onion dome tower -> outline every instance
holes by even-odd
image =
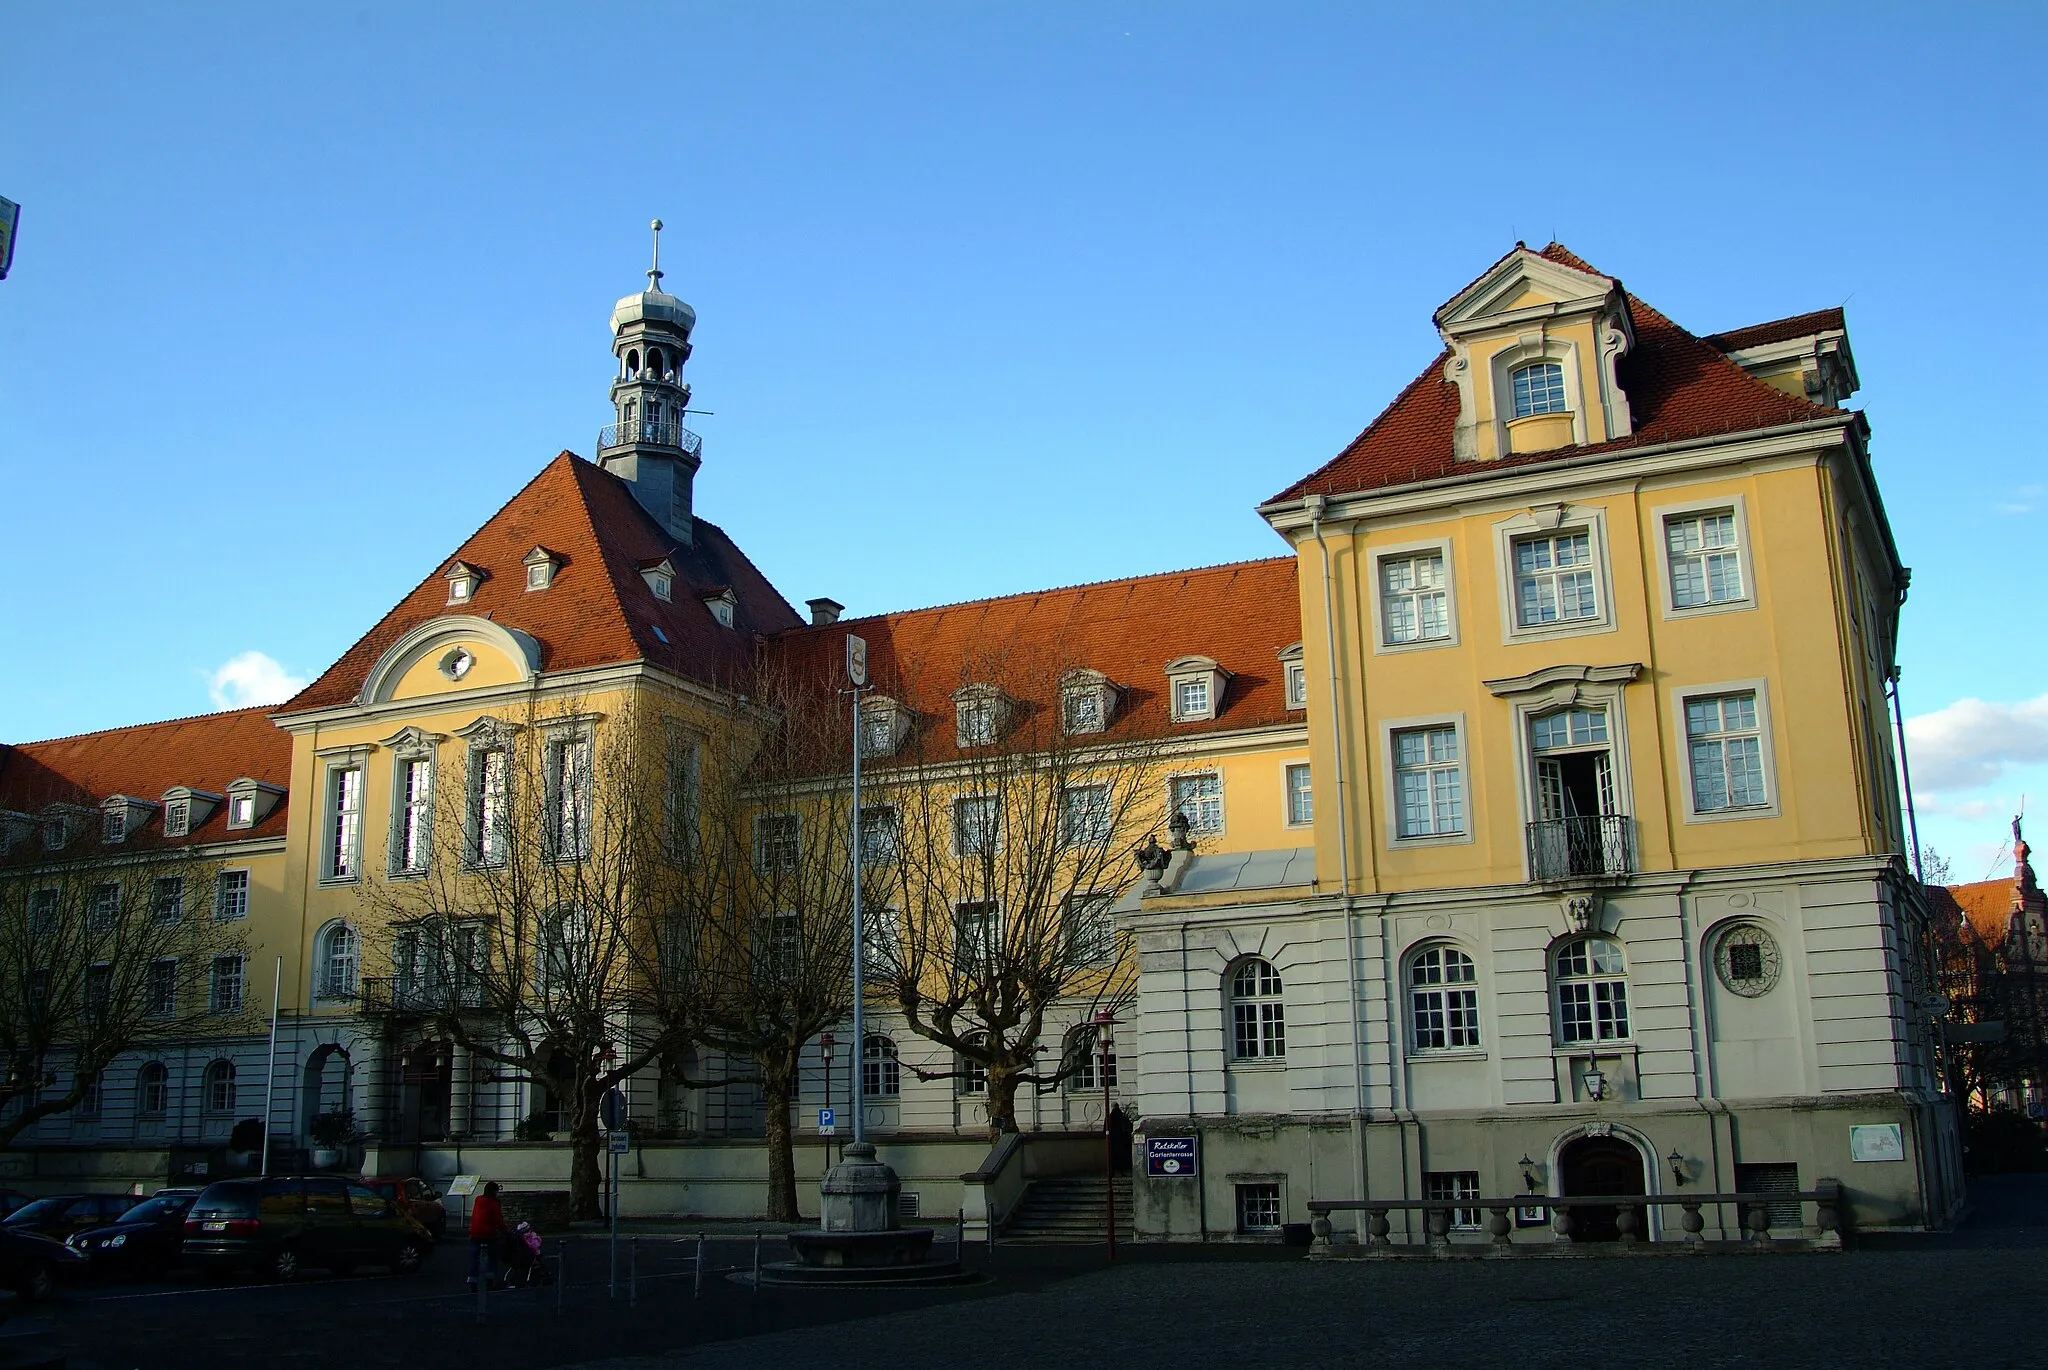
[[[627,481],[636,498],[681,545],[693,543],[692,484],[701,462],[701,439],[682,424],[692,390],[681,378],[697,316],[688,304],[660,288],[659,237],[663,224],[656,218],[648,289],[618,299],[610,320],[618,369],[610,390],[616,421],[600,431],[597,464]]]

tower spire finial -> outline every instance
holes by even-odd
[[[659,235],[663,227],[662,221],[657,218],[650,222],[653,235],[653,255],[652,264],[647,273],[650,280],[650,289],[658,291],[664,274],[659,267]]]

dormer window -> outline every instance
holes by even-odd
[[[190,799],[179,799],[167,803],[165,807],[164,832],[167,837],[180,837],[188,835],[190,828]]]
[[[145,823],[150,813],[157,807],[153,802],[116,794],[103,801],[101,809],[101,842],[109,844],[120,843]]]
[[[894,755],[909,737],[913,721],[912,712],[898,701],[887,697],[871,697],[862,703],[860,743],[863,757],[884,757]]]
[[[45,810],[41,822],[41,839],[45,852],[61,852],[85,826],[90,821],[92,812],[89,808],[71,804],[55,804]]]
[[[1008,720],[1010,702],[998,686],[977,683],[965,686],[953,693],[956,710],[956,731],[958,745],[963,748],[993,745],[1002,734]]]
[[[1228,676],[1213,659],[1205,656],[1184,656],[1169,662],[1166,668],[1169,684],[1169,700],[1172,721],[1179,722],[1210,720],[1218,716]]]
[[[222,801],[222,795],[198,790],[188,786],[174,786],[164,792],[161,798],[164,816],[164,836],[169,837],[184,837],[205,823]]]
[[[472,601],[484,575],[480,570],[460,561],[455,561],[446,572],[448,583],[448,604],[454,606],[467,605]]]
[[[242,777],[228,785],[228,829],[235,830],[252,828],[264,820],[284,797],[286,791],[281,787],[248,777]]]
[[[737,598],[729,588],[722,588],[715,593],[702,596],[703,602],[720,626],[730,629],[736,624]]]
[[[1301,643],[1297,642],[1281,650],[1278,655],[1282,666],[1286,707],[1290,710],[1298,710],[1307,708],[1307,694],[1306,675]]]
[[[667,557],[641,568],[642,577],[657,600],[671,603],[674,577],[674,569]]]
[[[537,546],[521,560],[526,569],[526,587],[528,591],[544,590],[550,587],[561,560],[556,554],[541,546]]]
[[[1565,411],[1567,407],[1563,373],[1561,364],[1546,361],[1519,367],[1511,373],[1513,413],[1516,419]]]
[[[1083,668],[1066,672],[1061,681],[1062,727],[1068,735],[1098,733],[1106,730],[1115,710],[1118,688],[1101,672]]]

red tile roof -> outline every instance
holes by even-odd
[[[773,634],[799,625],[800,617],[720,528],[699,518],[692,547],[680,547],[637,502],[623,480],[566,451],[556,458],[314,682],[283,706],[280,713],[345,704],[355,699],[369,671],[389,645],[418,624],[448,614],[482,615],[533,636],[541,647],[541,670],[554,672],[643,660],[709,684],[730,678],[754,648],[757,634]],[[445,571],[455,559],[488,573],[466,606],[449,606]],[[527,592],[522,560],[538,542],[561,558],[552,582],[546,590]],[[730,585],[739,601],[734,630],[720,626],[698,596]],[[657,600],[639,569],[667,557],[677,573],[671,602]]]
[[[952,691],[966,683],[977,664],[992,662],[1004,678],[987,682],[1049,694],[1059,672],[1076,667],[1098,670],[1123,689],[1116,726],[1142,732],[1200,734],[1303,720],[1302,710],[1288,710],[1279,651],[1301,639],[1296,558],[1280,557],[1025,593],[807,627],[779,638],[771,648],[800,673],[836,671],[847,633],[868,641],[871,677],[879,690],[915,710],[942,752],[952,744]],[[1209,656],[1229,674],[1217,719],[1180,725],[1168,722],[1166,663],[1183,655]],[[1029,706],[1057,708],[1057,699],[1024,699]]]
[[[230,781],[247,776],[284,788],[290,780],[291,736],[271,723],[268,708],[249,708],[24,744],[0,744],[0,807],[31,813],[58,802],[92,805],[116,793],[158,802],[165,791],[181,784],[224,796]],[[256,828],[228,833],[224,802],[189,836],[192,841],[238,840],[283,834],[286,806],[282,801]],[[160,831],[161,813],[151,819],[150,831]]]
[[[1456,461],[1452,441],[1460,409],[1457,386],[1442,375],[1449,351],[1441,352],[1358,437],[1332,460],[1271,498],[1271,502],[1296,500],[1308,494],[1340,495],[1378,491],[1459,474],[1473,474],[1590,454],[1617,453],[1655,444],[1736,433],[1845,413],[1790,396],[1754,378],[1712,346],[1631,295],[1624,294],[1637,342],[1616,368],[1630,405],[1634,432],[1613,442],[1516,455],[1485,463]],[[1566,267],[1604,275],[1555,242],[1539,254]]]
[[[1724,353],[1809,336],[1826,331],[1846,331],[1844,312],[1839,306],[1765,322],[1706,336],[1703,340]]]
[[[1994,947],[2002,945],[2007,937],[2012,909],[2014,881],[2009,877],[1946,887],[1948,892],[1974,931],[1986,944]]]

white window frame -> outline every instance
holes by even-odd
[[[174,957],[154,957],[146,968],[143,988],[144,998],[144,1016],[152,1018],[166,1018],[176,1016],[181,963]],[[169,967],[167,973],[159,977],[159,967]],[[167,992],[159,996],[157,990],[163,987]],[[160,985],[160,979],[168,982]]]
[[[1630,960],[1627,947],[1618,938],[1596,932],[1565,938],[1546,949],[1546,969],[1550,985],[1554,1045],[1560,1049],[1603,1049],[1609,1044],[1633,1041],[1638,1006],[1631,991]],[[1589,989],[1588,1003],[1591,1010],[1593,1036],[1569,1039],[1566,1032],[1565,987],[1581,985],[1592,987],[1619,983],[1621,987],[1620,1002],[1624,1031],[1608,1035],[1602,1034],[1602,1009],[1598,989]],[[1590,970],[1586,974],[1568,976],[1559,968],[1563,951],[1578,943],[1598,941],[1614,947],[1621,955],[1620,972]],[[1605,1014],[1608,1021],[1614,1019],[1611,997]]]
[[[1482,1194],[1478,1173],[1474,1171],[1431,1171],[1424,1173],[1424,1196],[1427,1200],[1458,1202],[1473,1199],[1472,1205],[1451,1210],[1448,1228],[1452,1231],[1482,1231],[1481,1211],[1476,1201]]]
[[[1738,492],[1722,496],[1655,506],[1650,510],[1654,554],[1662,597],[1662,615],[1668,620],[1756,609],[1759,603],[1751,549],[1751,538],[1744,496]],[[1736,552],[1744,593],[1741,597],[1721,602],[1684,606],[1676,603],[1667,528],[1671,520],[1680,520],[1726,510],[1732,512],[1735,526]]]
[[[1571,412],[1571,397],[1567,387],[1565,362],[1561,359],[1539,356],[1514,363],[1505,373],[1508,421],[1525,418],[1540,417]],[[1558,369],[1556,389],[1557,404],[1553,407],[1533,408],[1526,413],[1520,411],[1515,385],[1519,375],[1539,367]],[[1545,391],[1547,397],[1550,388],[1546,382]]]
[[[1183,782],[1207,778],[1215,781],[1215,800],[1217,816],[1213,826],[1204,826],[1196,823],[1191,815],[1189,831],[1191,836],[1223,836],[1228,830],[1228,809],[1223,768],[1219,765],[1174,773],[1167,775],[1167,820],[1180,810],[1180,802],[1177,797],[1177,788]]]
[[[392,766],[391,828],[388,846],[388,874],[395,878],[413,878],[424,876],[430,870],[434,840],[434,794],[437,781],[438,759],[435,750],[424,748],[395,753]],[[408,795],[407,787],[410,771],[414,765],[425,765],[425,781],[422,794]],[[412,860],[407,860],[407,845],[413,845]]]
[[[1495,524],[1497,588],[1503,643],[1514,643],[1611,632],[1617,629],[1606,509],[1599,506],[1551,505],[1518,514]],[[1597,613],[1590,617],[1524,626],[1520,623],[1515,548],[1518,540],[1562,537],[1582,532],[1587,535]]]
[[[952,802],[952,850],[956,858],[979,856],[986,850],[999,850],[1003,839],[1003,818],[1000,795],[969,794],[955,796]],[[993,847],[986,848],[978,841],[970,845],[967,839],[971,827],[963,821],[968,805],[987,806],[981,810],[993,820]],[[980,829],[986,839],[990,832],[989,826],[985,823]]]
[[[165,800],[163,831],[166,838],[185,837],[190,833],[192,799],[186,797]]]
[[[863,868],[891,864],[898,859],[901,836],[901,816],[896,805],[884,803],[863,806],[859,815],[860,855]]]
[[[1532,726],[1534,718],[1567,707],[1604,709],[1608,717],[1610,759],[1617,816],[1632,820],[1637,812],[1633,796],[1633,772],[1626,695],[1628,684],[1640,675],[1634,665],[1616,670],[1586,673],[1588,678],[1529,684],[1541,676],[1486,682],[1495,695],[1512,703],[1515,755],[1519,781],[1517,789],[1518,820],[1525,835],[1529,823],[1537,820],[1541,812],[1537,758],[1533,745]],[[1522,860],[1526,878],[1533,878],[1525,839]]]
[[[977,967],[1002,950],[1006,936],[1006,921],[1000,901],[991,899],[955,900],[952,909],[952,959],[957,969],[960,964],[970,962]],[[971,927],[978,929],[973,934],[967,930]]]
[[[1440,1057],[1485,1054],[1486,1033],[1483,1021],[1477,957],[1464,945],[1439,937],[1414,945],[1403,954],[1402,968],[1410,1054],[1421,1056]],[[1471,980],[1439,979],[1427,982],[1418,977],[1419,964],[1434,952],[1441,960],[1449,954],[1459,955],[1472,970]],[[1444,1044],[1424,1044],[1421,1017],[1425,997],[1436,1000],[1433,1011],[1442,1015]],[[1470,1023],[1465,1029],[1454,1025],[1453,996],[1469,996]],[[1468,1031],[1471,1040],[1462,1042],[1452,1040],[1461,1030]]]
[[[493,869],[507,864],[511,839],[512,755],[510,738],[492,735],[488,740],[473,740],[466,753],[464,804],[464,865],[470,869]],[[502,767],[494,815],[489,801],[494,797],[486,788],[493,756]]]
[[[218,1118],[231,1116],[238,1111],[238,1071],[234,1062],[226,1058],[216,1058],[205,1066],[202,1073],[202,1113]],[[220,1098],[220,1086],[225,1083],[225,1099]]]
[[[753,863],[756,875],[786,875],[798,870],[802,860],[802,817],[797,812],[776,812],[757,815],[754,820],[753,841]]]
[[[1169,716],[1172,722],[1212,721],[1218,718],[1230,676],[1213,658],[1200,655],[1187,655],[1175,658],[1167,664]],[[1202,702],[1196,706],[1184,706],[1183,687],[1200,682],[1204,693]]]
[[[1314,823],[1314,802],[1313,763],[1307,760],[1293,760],[1281,762],[1282,815],[1284,827],[1300,830],[1312,828]],[[1307,798],[1307,813],[1300,816],[1296,814],[1294,779],[1297,772],[1306,776],[1308,782],[1303,791]]]
[[[1284,1228],[1288,1210],[1285,1178],[1280,1176],[1262,1177],[1233,1177],[1233,1231],[1245,1234],[1278,1233]],[[1262,1191],[1273,1190],[1273,1219],[1271,1223],[1260,1222],[1255,1224],[1247,1220],[1247,1200],[1254,1197],[1246,1191]],[[1263,1208],[1264,1197],[1261,1193],[1258,1197]]]
[[[87,885],[86,922],[87,930],[92,933],[110,932],[118,925],[123,913],[122,885],[119,880],[99,880]]]
[[[138,1116],[147,1119],[162,1119],[167,1115],[170,1089],[170,1073],[167,1064],[161,1061],[151,1060],[143,1063],[137,1070],[135,1090]]]
[[[351,748],[324,755],[321,782],[319,884],[341,885],[359,883],[363,872],[368,748]],[[348,775],[353,775],[354,806],[352,811],[341,806]],[[344,819],[351,820],[344,831]]]
[[[152,881],[149,916],[152,923],[159,926],[172,926],[183,921],[186,883],[183,875],[157,876]],[[173,897],[166,898],[167,893]]]
[[[1085,847],[1099,847],[1110,841],[1114,827],[1114,802],[1112,786],[1106,781],[1069,784],[1062,786],[1060,795],[1059,828],[1060,845],[1064,848]],[[1091,823],[1087,831],[1077,833],[1076,806],[1069,801],[1083,794],[1098,796],[1099,801],[1080,814]]]
[[[1224,1022],[1227,1058],[1234,1067],[1280,1064],[1286,1060],[1286,972],[1265,956],[1251,955],[1239,958],[1225,968],[1223,983],[1226,1010]],[[1278,988],[1267,993],[1263,978],[1255,982],[1254,993],[1240,994],[1238,986],[1239,977],[1247,968],[1261,963],[1270,970]],[[1251,1022],[1254,1032],[1253,1052],[1241,1052],[1240,1007],[1252,1009]]]
[[[355,997],[360,985],[363,942],[360,932],[344,919],[334,919],[319,930],[314,941],[314,984],[316,997],[325,1000],[346,1000]],[[354,939],[346,983],[338,988],[331,972],[336,961],[331,942],[344,931]]]
[[[1471,740],[1466,717],[1462,711],[1381,720],[1379,727],[1379,750],[1384,802],[1384,839],[1390,849],[1474,843],[1477,824],[1471,769]],[[1446,728],[1455,731],[1458,749],[1457,767],[1464,826],[1461,832],[1402,835],[1395,733]]]
[[[1373,650],[1376,655],[1432,650],[1458,646],[1461,641],[1461,619],[1452,539],[1446,537],[1377,546],[1370,549],[1368,592],[1371,598],[1373,630]],[[1436,554],[1442,558],[1448,636],[1396,643],[1391,638],[1384,600],[1384,562]]]
[[[1781,796],[1775,762],[1773,718],[1767,681],[1763,677],[1707,684],[1675,686],[1670,689],[1670,702],[1676,745],[1674,753],[1684,824],[1755,820],[1782,816]],[[1690,700],[1713,696],[1745,694],[1754,694],[1764,783],[1769,802],[1763,805],[1705,811],[1697,808],[1691,769],[1691,740],[1687,731],[1686,706]]]
[[[861,1046],[859,1067],[862,1073],[862,1096],[866,1100],[899,1098],[901,1093],[901,1069],[899,1051],[895,1041],[885,1033],[868,1032]]]
[[[1283,662],[1284,689],[1286,693],[1287,707],[1291,710],[1305,710],[1308,706],[1305,660],[1296,659]]]
[[[31,890],[29,897],[28,930],[33,935],[46,935],[56,932],[62,917],[62,890],[55,886],[43,886]]]
[[[252,885],[251,871],[247,868],[239,867],[220,870],[216,876],[213,910],[213,916],[216,921],[238,921],[249,917]],[[228,912],[228,894],[231,882],[235,882],[238,876],[239,880],[235,887],[239,889],[239,910],[234,912]]]
[[[248,957],[239,953],[225,953],[211,958],[208,971],[208,1013],[216,1015],[240,1014],[246,1006]],[[234,962],[233,1002],[224,1006],[222,992],[223,980],[222,967],[229,962]]]
[[[1112,911],[1116,896],[1114,892],[1079,890],[1069,894],[1062,900],[1061,917],[1063,938],[1070,964],[1077,967],[1105,967],[1114,965],[1117,959],[1116,929]]]
[[[104,844],[118,844],[124,842],[128,834],[129,820],[129,810],[125,803],[110,802],[102,806],[100,841]]]
[[[589,858],[595,838],[597,786],[594,730],[580,719],[548,730],[543,740],[544,823],[542,835],[547,858],[556,862],[573,862]]]

